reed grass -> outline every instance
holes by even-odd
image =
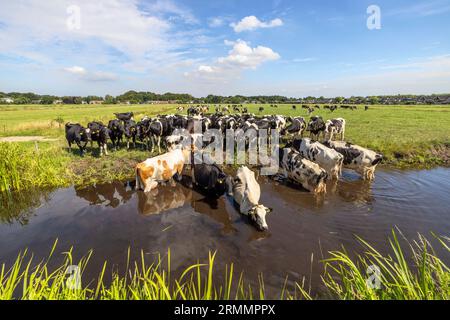
[[[68,162],[68,158],[61,155],[59,146],[54,146],[45,150],[45,152],[40,152],[39,148],[33,147],[28,147],[24,145],[13,143],[0,143],[0,193],[7,193],[14,190],[18,191],[34,187],[43,187],[59,185],[63,185],[67,183],[66,167]]]
[[[325,260],[325,272],[322,279],[330,291],[333,297],[340,299],[375,300],[446,300],[450,298],[450,268],[437,254],[430,241],[422,235],[418,235],[418,240],[411,242],[404,240],[407,251],[401,246],[400,232],[394,230],[389,241],[391,253],[384,255],[367,242],[360,238],[358,240],[366,251],[352,260],[346,250],[330,252],[331,258]],[[379,268],[379,287],[369,285],[367,281],[370,276],[367,272],[372,265]],[[448,261],[450,250],[448,244],[449,238],[434,236]]]
[[[233,264],[227,265],[222,280],[217,280],[216,263],[216,253],[210,252],[207,261],[203,263],[198,262],[186,268],[179,276],[175,277],[171,270],[171,253],[169,249],[164,260],[160,255],[152,262],[148,262],[142,250],[140,260],[131,262],[128,249],[126,272],[122,274],[113,270],[110,280],[106,281],[107,276],[108,262],[104,262],[96,280],[88,283],[82,282],[79,289],[69,286],[66,272],[69,266],[76,264],[80,271],[80,278],[84,281],[84,273],[94,251],[90,251],[76,263],[73,258],[73,249],[64,252],[64,261],[55,269],[50,269],[49,265],[57,245],[56,241],[46,260],[35,263],[33,256],[26,251],[20,253],[10,269],[3,264],[0,270],[0,300],[16,299],[51,300],[204,300],[263,300],[267,298],[263,275],[259,275],[257,285],[246,284],[244,272],[237,274]],[[353,259],[345,250],[329,252],[331,257],[323,261],[324,265],[323,283],[328,290],[326,296],[333,299],[358,300],[437,300],[450,298],[450,269],[439,257],[428,240],[420,234],[417,241],[406,242],[406,248],[402,248],[397,232],[393,231],[392,237],[389,241],[392,253],[384,256],[368,243],[359,238],[365,252]],[[287,277],[278,299],[312,299],[319,296],[311,294],[311,287],[307,288],[305,279],[298,282],[289,282]],[[380,279],[381,286],[377,289],[368,285],[367,267],[377,265],[381,270]],[[446,254],[450,253],[448,238],[435,237],[440,247]]]

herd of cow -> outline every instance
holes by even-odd
[[[370,150],[344,141],[346,121],[342,118],[333,119],[325,121],[320,116],[312,116],[308,122],[302,117],[287,117],[279,115],[257,116],[249,113],[231,114],[216,110],[215,114],[205,115],[204,107],[190,107],[187,115],[163,115],[153,118],[145,117],[139,122],[134,121],[132,112],[115,114],[117,119],[111,120],[106,126],[100,122],[91,122],[85,128],[79,124],[66,123],[66,137],[70,148],[73,143],[77,144],[82,155],[84,153],[88,142],[97,142],[101,153],[108,154],[107,143],[111,140],[113,148],[117,149],[125,137],[128,149],[131,141],[136,146],[136,141],[140,141],[143,147],[152,150],[158,147],[159,155],[136,165],[136,188],[148,192],[157,187],[159,183],[180,180],[185,167],[189,164],[192,184],[211,194],[220,196],[226,193],[233,197],[242,214],[248,216],[260,230],[267,230],[265,215],[272,210],[259,203],[260,188],[253,172],[247,167],[243,166],[238,169],[236,176],[232,177],[228,175],[216,164],[197,163],[193,161],[195,154],[202,153],[201,149],[195,148],[193,144],[184,145],[177,129],[181,129],[189,134],[200,136],[210,129],[215,129],[225,134],[229,130],[239,130],[243,132],[250,130],[276,130],[287,143],[279,151],[279,174],[300,185],[305,189],[314,193],[326,193],[326,181],[336,181],[341,176],[343,167],[350,168],[361,174],[363,179],[372,180],[376,166],[382,161],[382,155]],[[165,143],[166,153],[161,153],[161,141]],[[309,138],[304,137],[306,130],[311,134]]]

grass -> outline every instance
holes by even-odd
[[[83,276],[93,252],[91,251],[78,262],[73,260],[72,249],[63,253],[65,261],[52,271],[48,266],[56,248],[56,241],[47,259],[35,263],[27,252],[20,253],[12,266],[8,268],[3,264],[0,271],[0,300],[20,299],[51,300],[89,300],[94,299],[109,300],[262,300],[269,298],[265,291],[263,277],[260,273],[258,284],[253,286],[246,283],[244,273],[236,274],[233,264],[226,266],[223,281],[216,280],[215,263],[215,253],[210,252],[207,262],[193,264],[176,277],[171,273],[171,254],[169,250],[165,259],[160,256],[153,262],[147,261],[142,251],[140,261],[130,262],[130,250],[128,254],[126,272],[122,275],[112,271],[111,281],[106,282],[108,263],[104,262],[96,280],[88,283],[83,283]],[[329,252],[331,257],[324,261],[323,283],[328,289],[327,296],[332,299],[359,300],[444,300],[450,299],[450,269],[438,256],[431,244],[424,236],[419,235],[419,240],[412,242],[406,242],[406,250],[400,243],[397,232],[393,231],[393,236],[389,241],[392,253],[384,256],[364,240],[359,239],[366,252],[352,259],[346,250]],[[313,299],[309,289],[304,289],[304,281],[292,283],[293,292],[288,291],[286,282],[276,299]],[[365,272],[370,265],[377,265],[381,271],[380,276],[381,285],[378,289],[370,287],[367,282],[369,275]],[[79,289],[69,285],[66,270],[75,264],[79,267],[81,283]],[[441,249],[448,255],[450,251],[447,238],[436,237]]]
[[[96,148],[85,158],[80,158],[77,152],[67,152],[65,146],[64,129],[59,125],[66,121],[85,123],[94,120],[100,120],[105,123],[112,118],[115,112],[133,111],[137,120],[146,115],[154,116],[158,114],[176,113],[176,105],[71,105],[54,105],[50,106],[32,105],[0,106],[0,136],[46,136],[58,139],[53,142],[39,142],[39,152],[33,142],[7,145],[0,142],[0,191],[17,190],[31,187],[64,186],[68,184],[91,184],[97,182],[105,182],[117,179],[130,179],[133,175],[133,166],[152,155],[147,152],[138,150],[111,152],[110,156],[97,159]],[[327,118],[344,117],[347,121],[346,140],[375,150],[385,155],[384,164],[400,167],[422,168],[449,164],[450,150],[450,106],[371,106],[367,112],[360,105],[357,111],[339,109],[333,113],[323,108],[314,113]],[[277,108],[272,108],[266,105],[263,114],[283,114],[288,116],[297,115],[307,117],[306,111],[298,106],[297,110],[293,110],[291,105],[281,105]],[[249,112],[259,114],[258,108],[262,105],[247,105]]]
[[[408,253],[403,250],[397,233],[393,230],[392,237],[389,241],[392,253],[388,255],[383,255],[367,242],[359,238],[360,243],[364,246],[365,253],[352,260],[346,250],[331,252],[331,258],[325,260],[325,273],[322,279],[334,297],[347,300],[448,300],[450,296],[450,268],[439,258],[430,242],[423,236],[419,234],[419,240],[411,243],[407,242]],[[370,266],[377,266],[380,271],[379,280],[381,285],[380,289],[368,287],[367,282],[368,275],[366,272]],[[441,247],[448,256],[450,250],[448,243],[449,239],[436,237]],[[406,258],[406,253],[410,255],[410,259]]]

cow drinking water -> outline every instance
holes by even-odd
[[[232,194],[234,199],[239,206],[240,213],[249,217],[259,230],[264,231],[268,229],[268,226],[266,222],[266,215],[273,210],[262,205],[259,203],[261,191],[258,183],[255,178],[255,173],[246,167],[240,167],[237,172],[237,174],[233,182]]]

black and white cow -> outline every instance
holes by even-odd
[[[254,172],[244,166],[239,168],[236,176],[233,181],[233,185],[232,194],[235,201],[239,206],[240,213],[249,217],[259,230],[263,231],[268,229],[268,226],[266,222],[266,215],[273,210],[263,205],[259,204],[261,191],[258,183],[256,180]]]
[[[302,117],[295,117],[291,118],[287,118],[291,123],[290,125],[281,131],[281,135],[293,135],[293,138],[297,136],[302,137],[304,132],[306,128],[306,122],[304,118]]]
[[[104,151],[105,155],[108,155],[107,144],[109,137],[108,127],[104,126],[102,122],[92,122],[88,123],[88,129],[91,136],[91,146],[93,141],[97,142],[100,151],[99,152],[100,156],[102,156]]]
[[[126,113],[114,113],[114,114],[118,120],[122,121],[126,122],[124,121],[130,120],[132,119],[134,115],[133,112],[128,112]]]
[[[119,146],[123,139],[124,131],[124,127],[121,122],[120,120],[112,120],[108,122],[109,136],[112,142],[113,148],[117,150]]]
[[[124,133],[127,143],[127,149],[131,148],[130,147],[130,140],[132,141],[134,149],[136,146],[136,139],[138,135],[138,127],[137,123],[133,120],[128,120],[124,122]]]
[[[280,163],[281,173],[290,180],[300,185],[307,190],[315,194],[326,193],[326,188],[327,172],[317,164],[305,158],[297,151],[292,148],[285,148],[280,151]]]
[[[86,146],[89,140],[90,140],[90,136],[89,131],[79,124],[78,123],[74,124],[68,122],[65,126],[65,131],[66,139],[68,143],[69,149],[71,149],[72,143],[76,143],[80,150],[80,155],[83,156],[86,149]]]
[[[337,118],[335,119],[327,120],[326,124],[325,122],[325,127],[324,140],[333,140],[333,139],[337,134],[342,142],[345,138],[345,134],[346,120],[342,118]]]
[[[319,140],[321,134],[323,134],[325,130],[325,123],[322,118],[323,117],[317,116],[312,116],[308,124],[307,131],[311,132],[310,133],[310,138],[315,140]]]
[[[342,141],[326,141],[325,145],[332,148],[338,152],[343,155],[344,159],[343,163],[344,167],[355,170],[357,172],[362,176],[364,180],[373,180],[376,166],[382,161],[383,157],[382,155],[371,150],[349,143]]]
[[[318,164],[321,168],[325,169],[329,177],[333,179],[338,179],[341,173],[344,157],[340,153],[335,150],[324,145],[318,142],[313,141],[308,138],[303,138],[301,139],[295,139],[291,142],[290,146],[299,152],[301,156],[305,158]]]

